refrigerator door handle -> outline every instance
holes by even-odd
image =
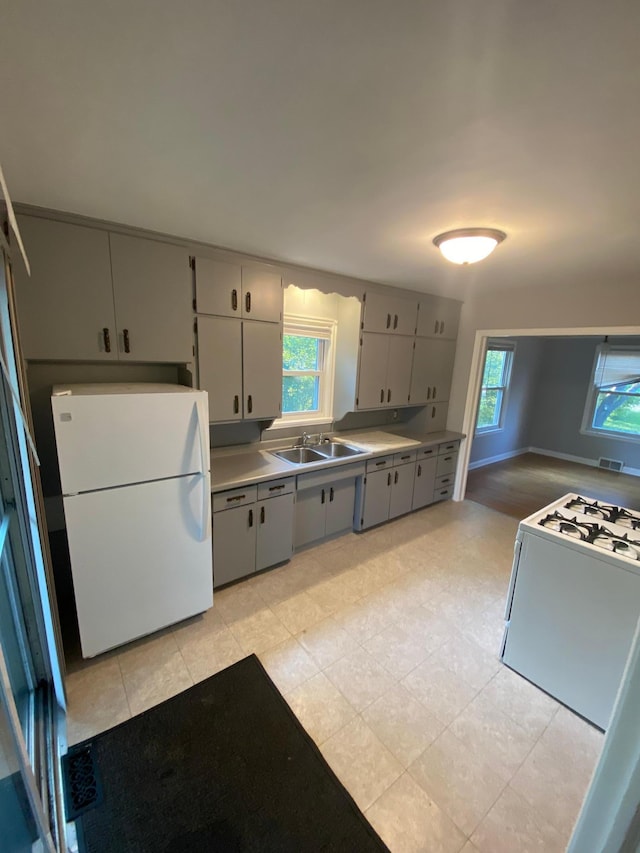
[[[209,471],[209,465],[207,459],[205,437],[205,425],[202,418],[201,407],[196,400],[196,408],[197,422],[199,441],[201,465],[201,472],[204,476]]]

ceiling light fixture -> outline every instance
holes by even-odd
[[[446,232],[435,237],[433,242],[440,250],[446,259],[457,264],[471,264],[486,258],[506,236],[504,232],[491,228],[465,228]]]

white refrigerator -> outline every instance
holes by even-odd
[[[90,657],[209,609],[213,603],[208,393],[181,386],[142,383],[55,386],[51,399],[79,630],[83,657]]]

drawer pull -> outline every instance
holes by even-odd
[[[237,496],[229,497],[225,500],[228,502],[232,502],[244,500],[246,496],[247,495],[243,494]]]
[[[375,466],[378,467],[386,465],[386,460],[382,460],[375,463]]]
[[[402,462],[402,460],[405,460],[412,458],[409,456],[411,455],[405,455],[400,457]]]
[[[441,481],[442,485],[447,484],[450,482],[450,478],[446,478],[448,479],[444,479]]]
[[[279,490],[285,488],[285,484],[280,484],[273,486],[269,487],[269,491],[271,492]]]
[[[453,457],[451,456],[446,456],[445,458],[444,456],[444,461],[451,461]]]

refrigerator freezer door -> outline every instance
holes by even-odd
[[[212,559],[209,509],[206,516],[204,535],[202,505],[210,494],[210,479],[207,473],[68,497],[64,501],[74,587],[83,656],[90,657],[208,609],[213,603]]]
[[[65,395],[52,397],[52,407],[62,488],[62,494],[67,495],[205,471],[209,470],[209,446],[207,394],[199,390],[185,393],[150,393]]]

